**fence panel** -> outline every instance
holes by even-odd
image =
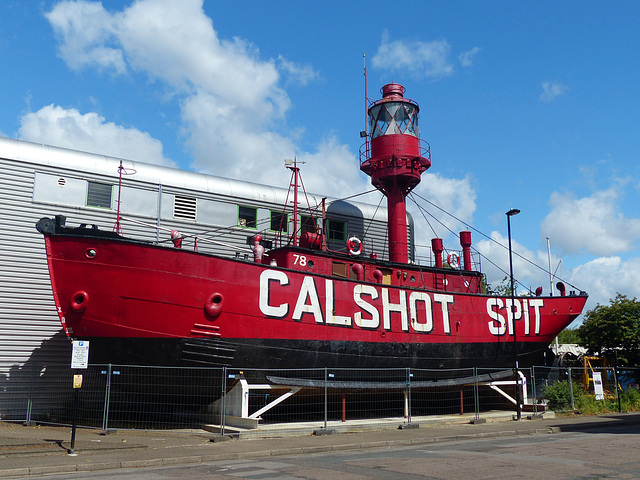
[[[465,412],[476,412],[475,387],[476,381],[474,369],[412,369],[411,386],[411,412],[413,416],[461,414]]]
[[[476,410],[479,414],[497,410],[515,410],[515,375],[513,369],[499,369],[477,368],[477,405]]]
[[[113,365],[108,402],[108,421],[107,428],[192,428],[209,422],[208,406],[221,396],[222,368],[154,367],[125,366]]]
[[[30,362],[21,367],[13,365],[2,365],[0,368],[5,372],[3,384],[0,391],[0,416],[1,420],[17,421],[29,423],[36,422],[64,423],[64,411],[67,406],[67,396],[63,393],[70,388],[72,375],[68,364],[41,364],[34,362]]]

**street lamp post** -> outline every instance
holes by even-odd
[[[512,253],[511,230],[510,221],[511,217],[520,213],[520,210],[513,208],[506,212],[507,218],[508,231],[509,253],[510,274],[511,312],[511,318],[513,329],[514,351],[514,361],[516,384],[516,420],[521,420],[521,397],[519,381],[518,350],[515,317],[515,302],[514,283],[513,266]]]

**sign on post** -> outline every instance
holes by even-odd
[[[593,372],[592,376],[594,388],[595,395],[595,399],[598,400],[603,400],[604,398],[603,384],[602,381],[601,372]]]
[[[72,346],[71,369],[88,369],[89,349],[89,341],[74,340]],[[77,423],[78,401],[78,394],[82,384],[82,375],[78,374],[74,374],[73,381],[73,412],[72,425],[71,444],[68,452],[70,456],[75,456],[75,444]]]
[[[71,361],[71,369],[88,369],[89,347],[89,341],[73,340],[73,345]]]

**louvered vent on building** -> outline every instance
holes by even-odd
[[[177,195],[176,194],[174,204],[174,218],[186,219],[191,220],[196,220],[196,198]]]
[[[112,196],[112,185],[98,182],[88,181],[86,206],[90,206],[107,208],[111,208]]]

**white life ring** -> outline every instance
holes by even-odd
[[[357,256],[361,254],[363,251],[363,244],[361,240],[354,236],[349,238],[346,245],[348,250],[349,254]]]
[[[455,269],[458,269],[460,266],[460,258],[458,254],[454,252],[451,252],[447,257],[447,261],[450,266]]]

